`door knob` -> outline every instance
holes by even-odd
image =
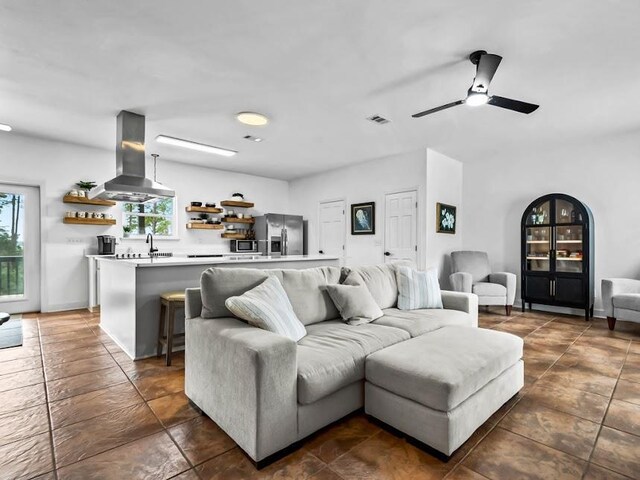
[[[390,256],[392,255],[391,252],[385,251],[384,254],[386,256]]]
[[[323,250],[319,250],[319,254],[324,254],[324,251]]]

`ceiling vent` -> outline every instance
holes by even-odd
[[[372,116],[367,118],[367,120],[371,121],[378,124],[385,124],[390,122],[391,121],[379,115],[374,115]]]

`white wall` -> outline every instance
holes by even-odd
[[[66,210],[94,210],[91,206],[75,207],[62,203],[62,197],[79,180],[94,180],[99,183],[115,176],[115,153],[68,144],[3,133],[0,137],[0,182],[40,185],[44,209],[41,213],[42,221],[43,292],[41,310],[47,311],[86,307],[88,297],[86,251],[94,251],[97,247],[95,236],[101,234],[122,235],[119,207],[99,211],[109,211],[117,216],[118,224],[114,227],[63,225],[62,218]],[[247,199],[256,202],[255,213],[288,211],[288,182],[177,163],[158,161],[158,180],[176,190],[178,201],[179,240],[158,242],[159,249],[166,251],[228,251],[228,240],[221,239],[219,231],[187,231],[185,206],[191,201],[219,202],[237,191],[245,193]],[[128,240],[118,247],[121,251],[131,248],[137,251],[146,251],[146,245],[138,240]],[[147,175],[152,177],[153,171],[148,162]]]
[[[414,189],[418,191],[419,212],[424,212],[426,173],[426,150],[422,150],[373,160],[347,167],[297,179],[290,182],[290,204],[292,213],[302,214],[308,221],[308,237],[309,253],[318,252],[318,219],[320,202],[344,199],[346,206],[346,251],[345,264],[350,265],[382,263],[384,259],[384,210],[385,194]],[[350,204],[376,201],[376,235],[350,235]],[[425,219],[422,215],[418,221],[419,258],[417,263],[424,267]]]
[[[465,207],[463,217],[465,232],[463,243],[465,249],[487,250],[494,270],[520,273],[520,224],[522,213],[531,201],[544,194],[557,192],[571,195],[590,206],[595,220],[595,240],[596,314],[601,314],[600,284],[602,278],[621,277],[640,278],[640,138],[636,132],[546,152],[523,152],[515,158],[497,155],[493,158],[476,159],[465,164],[463,199]]]
[[[441,288],[450,288],[448,277],[451,271],[450,252],[461,249],[463,242],[462,222],[463,188],[463,164],[429,148],[427,152],[426,177],[426,267],[438,267]],[[456,234],[436,233],[437,222],[436,203],[441,203],[456,206]]]

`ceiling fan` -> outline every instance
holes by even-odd
[[[412,118],[418,118],[443,110],[460,105],[465,104],[472,106],[487,104],[526,114],[530,114],[540,106],[533,104],[494,95],[490,97],[488,90],[490,83],[502,59],[500,55],[490,54],[483,50],[479,50],[472,53],[469,58],[472,64],[476,65],[476,75],[472,85],[468,90],[466,98],[414,114]]]

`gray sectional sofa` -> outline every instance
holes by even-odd
[[[344,279],[345,271],[335,267],[324,267],[302,270],[211,269],[202,274],[201,289],[186,289],[186,345],[185,390],[189,399],[221,427],[258,464],[277,452],[365,405],[365,374],[367,358],[388,348],[448,327],[462,327],[470,331],[477,327],[477,297],[472,294],[442,291],[444,309],[402,311],[397,308],[397,288],[394,264],[358,267],[353,269],[369,289],[385,315],[369,324],[353,326],[343,322],[323,286]],[[232,316],[223,305],[228,296],[239,295],[261,283],[268,274],[279,278],[299,319],[305,324],[307,335],[298,342],[252,326]],[[458,440],[450,440],[440,450],[447,454],[457,446]],[[513,395],[522,387],[519,380],[512,383],[505,394]],[[499,405],[486,415],[469,423],[475,431],[477,421],[483,422]],[[511,355],[517,355],[518,343],[514,342]],[[470,395],[484,386],[472,387]],[[520,359],[522,352],[522,341],[514,336],[519,341]],[[454,383],[465,383],[465,379],[457,378]]]

